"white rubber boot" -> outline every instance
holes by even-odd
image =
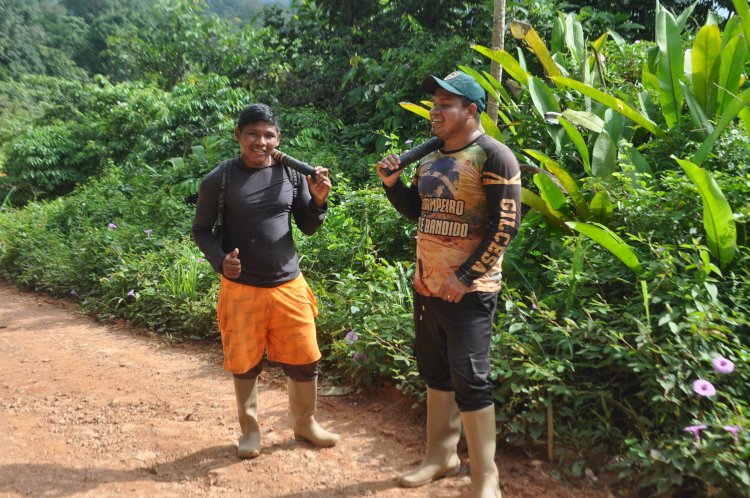
[[[480,410],[468,412],[461,412],[465,435],[468,448],[470,473],[474,498],[501,498],[502,494],[499,488],[499,474],[494,460],[496,447],[496,432],[495,409],[494,404]]]
[[[310,381],[298,382],[288,378],[288,385],[290,412],[293,425],[294,436],[296,440],[305,440],[318,447],[332,447],[340,440],[339,436],[324,429],[319,425],[314,418],[317,396],[317,379]]]
[[[458,474],[460,467],[460,460],[457,453],[457,447],[461,434],[461,422],[460,413],[455,401],[454,391],[441,391],[427,388],[427,445],[425,458],[417,468],[399,477],[398,482],[402,487],[419,487],[442,477],[448,477]]]
[[[241,379],[233,376],[238,410],[238,415],[241,431],[241,436],[238,442],[238,456],[241,458],[256,458],[260,453],[260,431],[257,419],[257,377],[252,379]]]

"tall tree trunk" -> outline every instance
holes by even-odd
[[[492,42],[492,49],[504,49],[505,20],[506,12],[506,0],[494,0],[493,19]],[[490,96],[487,111],[493,122],[497,123],[498,115],[498,102]],[[502,78],[502,66],[495,61],[491,62],[491,75],[500,82]]]

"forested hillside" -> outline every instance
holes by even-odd
[[[478,78],[499,109],[481,117],[485,132],[507,144],[523,165],[524,223],[504,257],[503,282],[492,346],[499,440],[556,461],[562,475],[581,476],[586,467],[625,496],[750,496],[750,252],[748,248],[750,104],[747,70],[750,57],[750,10],[747,0],[582,2],[506,0],[504,49],[492,48],[494,2],[490,0],[297,0],[290,2],[173,0],[0,0],[0,275],[17,285],[72,299],[103,320],[124,319],[177,338],[218,339],[215,311],[219,280],[189,236],[199,181],[222,160],[238,153],[233,134],[237,115],[248,103],[265,102],[280,111],[284,152],[331,169],[334,186],[326,222],[313,237],[295,234],[303,269],[322,306],[318,324],[328,374],[354,384],[394,383],[407,394],[422,394],[411,346],[415,226],[398,215],[385,198],[373,165],[387,153],[404,151],[430,136],[426,115],[431,102],[419,87],[425,74],[445,75],[459,67]],[[500,77],[491,75],[492,62],[503,69]]]

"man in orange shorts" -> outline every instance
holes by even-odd
[[[240,148],[240,156],[224,161],[208,174],[201,183],[192,231],[196,243],[217,272],[222,275],[217,311],[224,355],[224,368],[233,374],[241,433],[237,454],[242,458],[253,458],[260,454],[260,432],[257,415],[257,378],[261,371],[264,351],[269,360],[280,363],[288,379],[289,400],[295,438],[322,447],[334,446],[340,437],[321,428],[314,419],[317,389],[317,363],[321,356],[317,343],[314,319],[318,312],[315,298],[301,273],[291,229],[291,218],[305,235],[312,235],[324,221],[331,184],[327,168],[316,167],[315,181],[308,175],[304,183],[300,174],[275,162],[270,154],[278,145],[281,137],[278,117],[270,107],[263,104],[252,104],[241,113],[234,133]]]

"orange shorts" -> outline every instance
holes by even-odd
[[[301,275],[293,280],[272,288],[255,287],[237,283],[222,277],[217,308],[218,321],[221,333],[224,358],[224,369],[236,374],[245,373],[260,363],[266,350],[268,360],[293,365],[305,365],[319,360],[321,356],[317,343],[314,319],[318,314],[317,302],[304,277]]]

